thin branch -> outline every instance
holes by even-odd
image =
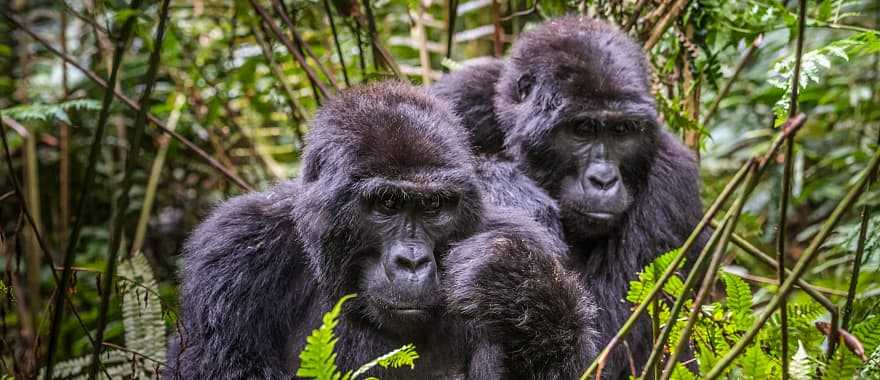
[[[760,46],[763,40],[763,34],[761,34],[753,41],[737,65],[732,75],[725,84],[720,92],[716,95],[715,99],[709,108],[702,120],[701,125],[704,126],[710,121],[718,109],[720,103],[728,94],[731,89],[733,84],[738,80],[739,76],[745,67],[751,60],[754,54]]]
[[[631,16],[623,28],[623,32],[627,33],[634,27],[645,5],[647,4],[648,0],[639,0]]]
[[[649,51],[654,47],[671,24],[673,19],[677,18],[688,3],[688,0],[677,0],[653,30],[649,38],[644,45],[644,50]]]
[[[848,330],[850,319],[852,315],[854,300],[856,293],[865,249],[865,245],[867,238],[868,226],[870,222],[871,214],[871,210],[868,205],[864,205],[861,210],[859,234],[854,262],[845,304],[843,310],[841,329]],[[873,82],[875,88],[878,78],[878,68],[880,68],[880,55],[875,55],[873,65]],[[868,191],[876,178],[877,173],[872,173],[867,185]],[[875,20],[880,24],[880,8],[877,9]],[[877,142],[877,146],[880,146],[880,131],[878,131]],[[874,88],[872,98],[876,97],[878,91]]]
[[[99,367],[104,333],[106,325],[110,299],[113,290],[112,283],[122,239],[122,233],[125,227],[126,217],[130,198],[129,194],[132,184],[132,176],[136,163],[141,160],[141,145],[145,131],[147,110],[149,109],[150,97],[154,88],[161,56],[162,43],[164,38],[170,0],[163,0],[159,13],[158,23],[152,51],[149,58],[145,84],[139,103],[140,109],[137,113],[134,124],[131,150],[125,157],[125,164],[120,196],[117,205],[110,239],[108,256],[105,266],[105,273],[102,286],[104,291],[101,295],[96,330],[95,344],[93,348],[90,375],[90,379],[95,379]],[[108,98],[113,99],[110,94]]]
[[[821,227],[819,232],[813,239],[810,244],[803,252],[795,267],[778,290],[776,295],[771,298],[764,310],[757,318],[749,330],[745,333],[731,350],[721,359],[715,365],[706,375],[706,379],[717,379],[722,373],[745,349],[752,341],[769,318],[781,304],[782,299],[786,297],[793,288],[795,283],[805,272],[842,217],[856,201],[863,192],[871,175],[880,165],[880,149],[877,149],[868,165],[859,175],[859,179],[856,183],[848,192]]]
[[[789,200],[791,193],[793,170],[794,134],[786,140],[784,152],[784,161],[783,178],[779,210],[779,223],[777,231],[776,251],[778,267],[777,275],[780,285],[785,281],[786,273],[786,245],[788,233],[788,222],[787,224]],[[797,114],[799,81],[803,53],[804,33],[804,27],[806,19],[806,0],[799,0],[799,22],[794,72],[792,80],[792,93],[788,117],[792,117]],[[780,307],[781,352],[782,372],[781,380],[789,380],[789,340],[787,304],[787,299],[782,297]],[[829,343],[829,351],[833,352],[834,343]],[[836,316],[832,320],[836,331]],[[836,336],[836,332],[832,331],[832,337]]]
[[[283,22],[293,36],[295,43],[299,50],[311,58],[323,75],[327,78],[334,90],[338,90],[339,88],[335,77],[321,62],[311,49],[305,42],[297,31],[295,25],[283,8],[283,7],[279,0],[273,0],[272,2],[274,11],[281,17]]]
[[[148,120],[161,130],[162,132],[170,135],[181,143],[228,179],[245,191],[251,191],[252,187],[246,182],[233,173],[190,140],[179,133],[168,128],[165,123],[150,112],[147,116]],[[1,10],[0,14],[9,20],[13,25],[22,30],[42,45],[49,51],[79,70],[87,77],[106,90],[108,86],[106,81],[95,73],[77,62],[75,59],[53,47],[49,42],[42,38],[31,30],[23,26],[17,19]],[[139,111],[140,109],[136,102],[129,98],[117,89],[113,89],[113,95],[127,106],[135,111]]]
[[[282,42],[282,43],[299,64],[309,79],[316,86],[319,91],[321,96],[325,98],[329,96],[330,92],[326,87],[324,83],[320,81],[317,75],[307,63],[305,58],[293,44],[286,35],[282,32],[269,15],[255,0],[250,0],[251,5],[257,12],[263,21],[269,28],[276,38]]]
[[[500,21],[505,22],[510,21],[516,18],[527,16],[534,13],[538,11],[538,7],[541,0],[535,0],[532,5],[527,9],[520,11],[514,12],[506,16],[501,18]]]
[[[342,67],[342,72],[344,81],[347,87],[351,86],[347,71],[347,67],[345,61],[340,42],[339,41],[338,34],[335,23],[332,10],[329,4],[329,0],[323,0],[323,5],[328,18],[338,58]]]
[[[70,266],[73,264],[76,247],[83,223],[83,213],[89,198],[89,193],[94,187],[96,172],[96,166],[110,112],[110,108],[113,98],[113,90],[123,55],[136,19],[136,14],[132,14],[126,19],[121,28],[114,50],[108,84],[108,88],[105,92],[94,135],[90,148],[85,175],[77,201],[73,225],[63,260],[63,269],[60,283],[62,284],[55,296],[53,315],[50,327],[50,339],[45,379],[51,380],[55,356],[63,315],[63,307],[64,293],[71,274]],[[131,10],[136,11],[140,8],[141,0],[133,0],[130,6]],[[96,341],[100,341],[100,337],[96,337]],[[7,18],[12,19],[8,14]]]
[[[458,12],[458,6],[459,0],[448,0],[447,28],[446,45],[446,50],[445,55],[447,59],[451,59],[452,55],[452,49],[454,41],[455,29]],[[444,65],[443,64],[443,70],[448,72],[449,68]]]
[[[50,271],[56,287],[56,292],[64,293],[64,300],[73,313],[81,328],[90,343],[94,343],[94,339],[73,304],[69,297],[63,289],[67,287],[62,285],[61,280],[55,267],[54,260],[48,248],[48,244],[45,239],[40,233],[38,229],[31,213],[27,206],[18,178],[14,174],[11,153],[3,126],[11,122],[13,120],[2,115],[0,122],[0,138],[5,152],[6,164],[10,174],[10,179],[13,185],[13,191],[0,196],[0,201],[14,194],[18,200],[21,210],[32,230],[45,259],[50,264]],[[109,377],[105,369],[105,373]]]
[[[661,374],[660,380],[667,380],[671,376],[678,358],[687,346],[705,300],[708,296],[715,282],[716,276],[726,251],[727,245],[740,217],[745,202],[757,184],[762,168],[753,167],[749,172],[744,190],[730,208],[726,219],[722,224],[721,236],[703,280],[702,284],[693,301],[692,309],[684,328],[680,333],[678,343],[670,355],[670,359]],[[671,330],[675,320],[670,317],[669,330]],[[698,268],[692,268],[692,273],[696,273]]]

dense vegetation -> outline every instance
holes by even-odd
[[[130,0],[41,1],[11,0],[0,3],[0,103],[3,173],[0,182],[0,375],[29,379],[51,362],[56,376],[86,374],[96,348],[102,349],[100,375],[151,377],[164,362],[165,338],[175,327],[177,254],[186,235],[216,201],[298,174],[303,133],[315,108],[340,88],[398,76],[425,85],[470,59],[503,54],[518,33],[554,15],[577,12],[611,21],[645,44],[655,73],[654,90],[666,124],[700,155],[706,208],[720,199],[714,248],[703,255],[706,268],[690,276],[668,276],[677,252],[664,255],[644,271],[630,289],[629,300],[654,317],[658,352],[674,352],[690,336],[701,376],[783,377],[786,366],[792,379],[880,377],[880,186],[871,186],[880,154],[880,4],[871,0],[776,1],[674,0],[466,0],[420,1],[320,0],[150,1]],[[782,284],[775,268],[780,261],[793,270]],[[693,374],[669,365],[672,378],[695,378]],[[332,343],[332,326],[324,326],[322,340]],[[317,345],[313,349],[332,354],[332,345]]]

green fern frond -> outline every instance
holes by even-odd
[[[158,295],[158,286],[149,263],[144,255],[136,254],[130,260],[120,263],[120,276],[138,284],[130,287],[122,294],[122,314],[123,318],[125,343],[127,348],[140,353],[154,359],[161,360],[165,358],[166,350],[165,326],[161,306],[161,301]]]
[[[419,358],[419,354],[415,351],[415,347],[410,343],[377,358],[363,365],[351,375],[351,379],[355,379],[377,365],[383,368],[399,368],[405,366],[409,366],[411,369],[414,368],[414,361]]]
[[[739,366],[742,370],[742,376],[746,379],[755,379],[764,380],[769,374],[771,358],[766,355],[758,344],[752,344],[746,351],[743,356],[737,360]]]
[[[305,347],[299,355],[300,361],[300,368],[296,371],[296,376],[321,380],[338,380],[343,379],[343,374],[339,371],[335,361],[337,356],[334,350],[338,339],[334,334],[334,330],[338,323],[338,319],[345,301],[357,296],[355,295],[346,295],[339,300],[332,309],[323,316],[322,325],[309,336]]]
[[[70,123],[66,111],[71,109],[80,110],[89,110],[93,111],[100,110],[101,104],[97,100],[89,99],[75,99],[55,104],[38,104],[40,103],[25,104],[0,110],[0,115],[9,117],[20,120],[28,120],[45,121],[51,119],[57,119]]]
[[[860,378],[863,379],[872,379],[870,380],[880,379],[880,347],[879,347],[873,351],[868,361],[864,366],[860,372]]]
[[[789,373],[792,380],[811,380],[815,369],[813,360],[809,355],[800,340],[798,343],[798,349],[791,359],[789,366]]]
[[[630,282],[630,287],[626,297],[628,301],[634,304],[639,304],[643,302],[656,283],[656,281],[667,268],[671,265],[673,261],[680,253],[680,249],[674,249],[663,254],[647,265],[639,274],[637,279]],[[664,292],[674,297],[680,296],[683,290],[683,283],[679,277],[673,275],[664,286]],[[682,266],[685,260],[682,260]]]
[[[750,286],[740,278],[734,275],[724,273],[721,277],[724,283],[727,297],[726,302],[727,309],[731,312],[734,323],[737,329],[741,331],[745,331],[752,325],[753,319],[752,309],[753,303],[753,297]]]

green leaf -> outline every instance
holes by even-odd
[[[815,370],[813,360],[809,355],[801,342],[798,340],[798,349],[791,359],[789,367],[789,372],[791,380],[811,380]]]
[[[323,323],[318,329],[314,330],[307,340],[306,346],[299,355],[300,361],[300,368],[296,371],[296,376],[304,378],[309,378],[321,380],[338,380],[344,377],[337,367],[335,361],[337,354],[333,351],[338,340],[334,334],[334,329],[338,324],[338,320],[343,303],[349,299],[356,297],[356,295],[346,295],[340,299],[332,309],[323,316]]]
[[[750,286],[740,278],[734,275],[724,273],[721,277],[725,285],[727,296],[726,305],[738,330],[743,331],[747,330],[752,324],[753,320],[752,307],[752,299],[753,297]]]
[[[868,361],[862,369],[860,373],[860,379],[880,379],[880,347],[879,347],[873,351]]]
[[[377,358],[363,365],[351,375],[351,379],[355,379],[377,365],[383,368],[399,368],[405,366],[409,366],[411,369],[414,368],[414,361],[419,358],[419,354],[415,351],[415,347],[410,343]]]
[[[762,350],[758,344],[754,344],[749,347],[741,358],[737,361],[742,369],[743,378],[750,379],[757,379],[764,380],[769,373],[771,360]]]
[[[644,302],[651,289],[655,286],[656,281],[671,264],[680,253],[680,249],[675,249],[663,254],[647,265],[639,274],[637,279],[630,282],[630,288],[625,299],[634,304],[639,304]],[[672,276],[664,286],[664,291],[674,297],[678,297],[683,290],[683,284],[680,278]],[[683,265],[685,260],[682,260],[680,267]]]

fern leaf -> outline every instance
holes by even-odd
[[[726,304],[727,308],[732,314],[732,318],[736,327],[740,331],[746,331],[752,324],[753,320],[752,307],[753,305],[751,287],[740,278],[730,274],[725,273],[721,275],[725,286],[727,295]]]
[[[161,305],[161,301],[158,295],[158,286],[149,263],[144,255],[137,254],[130,259],[120,264],[120,276],[137,283],[137,286],[132,286],[123,293],[122,300],[122,313],[126,348],[158,360],[165,359],[166,349],[165,327]]]
[[[337,356],[334,351],[336,344],[338,340],[333,331],[338,324],[338,320],[344,302],[356,296],[357,295],[346,295],[340,299],[332,309],[322,317],[322,325],[309,336],[305,347],[299,355],[300,361],[300,368],[296,371],[296,376],[304,378],[309,378],[321,380],[339,380],[343,378],[343,374],[339,371],[335,362]]]
[[[742,368],[742,374],[744,379],[752,379],[765,380],[769,373],[771,359],[764,353],[758,344],[753,344],[747,349],[745,353],[738,361],[739,366]]]
[[[630,282],[630,287],[626,297],[628,301],[634,304],[639,304],[644,302],[651,289],[655,286],[657,280],[662,274],[672,263],[675,258],[680,255],[680,249],[674,249],[663,254],[647,265],[639,274],[637,279]],[[680,278],[673,276],[664,286],[664,291],[669,294],[675,297],[679,297],[683,289],[683,284]],[[679,266],[684,263],[684,259]]]
[[[414,368],[414,361],[419,358],[419,354],[415,351],[415,347],[410,343],[377,358],[363,365],[351,375],[351,379],[355,379],[359,376],[362,375],[377,365],[383,368],[399,368],[405,366],[409,366],[411,369]]]
[[[860,379],[880,379],[880,347],[879,347],[873,351],[867,363],[865,364],[860,373]]]
[[[798,349],[791,359],[789,367],[789,372],[791,380],[810,380],[815,369],[814,367],[813,360],[809,355],[800,340],[798,343]]]

